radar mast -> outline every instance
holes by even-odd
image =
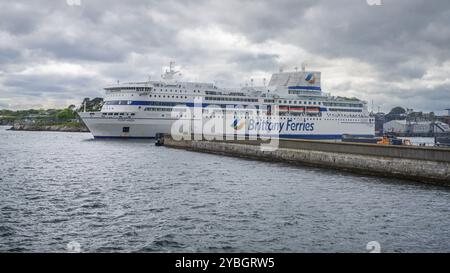
[[[175,62],[171,61],[169,64],[169,70],[166,69],[164,74],[160,76],[165,80],[168,81],[172,81],[174,80],[174,76],[180,72],[181,71],[176,71],[174,70],[174,66]]]

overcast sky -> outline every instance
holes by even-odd
[[[84,97],[103,96],[103,86],[118,81],[141,81],[150,78],[158,79],[170,60],[174,60],[182,71],[184,80],[212,82],[225,86],[238,86],[253,79],[259,84],[280,68],[291,71],[305,61],[309,69],[322,71],[322,85],[324,90],[335,95],[355,96],[374,103],[375,109],[388,110],[393,106],[400,105],[418,110],[440,112],[450,106],[450,0],[425,1],[417,0],[381,0],[382,5],[368,5],[378,0],[343,0],[337,1],[305,0],[241,1],[197,1],[192,0],[172,1],[104,0],[81,0],[81,5],[76,5],[77,0],[0,1],[0,108],[21,109],[31,108],[64,107],[72,103],[79,104]]]

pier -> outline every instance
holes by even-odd
[[[450,149],[442,148],[411,146],[400,146],[358,143],[350,143],[323,141],[279,139],[278,149],[272,150],[262,150],[260,145],[265,142],[261,140],[225,140],[221,141],[191,140],[175,140],[167,134],[164,138],[164,145],[168,147],[184,149],[200,152],[204,152],[269,161],[328,168],[365,174],[387,177],[393,177],[407,179],[435,185],[450,186]]]

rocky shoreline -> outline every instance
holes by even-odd
[[[89,132],[88,128],[82,124],[78,126],[60,125],[46,125],[26,124],[22,124],[16,123],[8,130],[21,131],[45,131],[66,132]]]

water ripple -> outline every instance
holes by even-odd
[[[78,241],[85,252],[325,252],[365,252],[367,242],[377,240],[385,252],[450,252],[449,190],[400,180],[362,176],[329,170],[256,161],[157,147],[147,141],[92,141],[90,134],[3,131],[0,127],[0,150],[3,162],[0,166],[0,252],[65,252],[67,242]]]

